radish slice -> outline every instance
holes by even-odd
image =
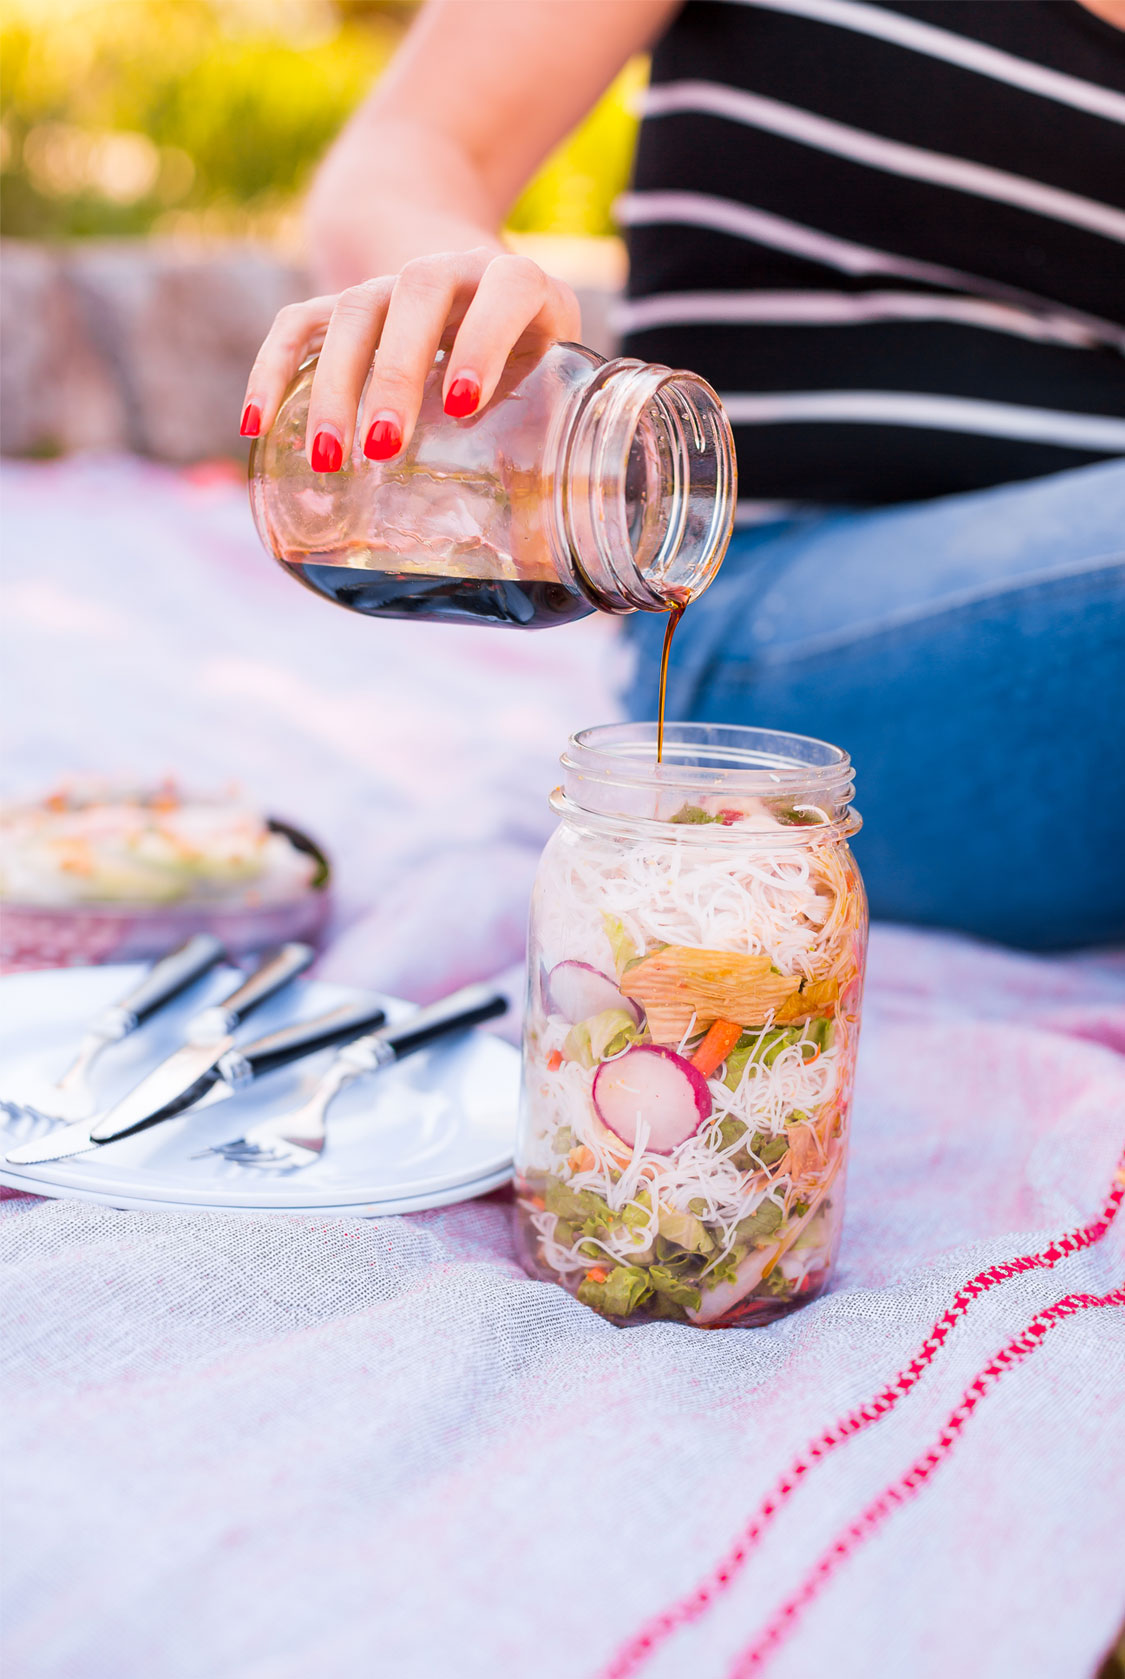
[[[567,960],[556,965],[549,975],[548,996],[551,1009],[573,1025],[611,1009],[625,1010],[639,1026],[641,1017],[639,1006],[624,995],[613,980],[601,971],[583,962]]]
[[[666,1155],[693,1135],[710,1115],[713,1101],[706,1080],[689,1062],[668,1047],[657,1045],[638,1045],[599,1066],[593,1082],[593,1103],[604,1125],[632,1149],[642,1120],[648,1127],[647,1150]]]

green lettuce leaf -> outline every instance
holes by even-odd
[[[732,1091],[736,1090],[749,1063],[758,1062],[770,1067],[784,1048],[797,1042],[802,1035],[802,1027],[795,1026],[770,1028],[756,1033],[745,1033],[727,1057],[723,1083]]]
[[[604,1314],[617,1317],[627,1317],[652,1293],[646,1271],[639,1267],[616,1265],[602,1284],[587,1278],[580,1284],[577,1297],[583,1303]]]
[[[667,1295],[655,1291],[647,1303],[648,1313],[655,1319],[682,1322],[689,1322],[685,1309]]]
[[[641,1035],[633,1015],[622,1008],[605,1010],[571,1027],[564,1042],[562,1052],[565,1058],[589,1069],[635,1043]]]
[[[617,1217],[603,1198],[590,1189],[574,1190],[567,1184],[554,1177],[548,1179],[544,1193],[545,1207],[569,1223],[583,1228],[583,1233],[589,1235],[611,1227]],[[586,1224],[593,1225],[592,1229],[585,1229]]]
[[[684,1271],[700,1262],[700,1256],[685,1250],[663,1237],[658,1236],[655,1246],[657,1259],[663,1268],[676,1271]]]
[[[685,804],[668,820],[672,823],[687,824],[702,824],[719,823],[721,818],[708,813],[700,806],[689,804]]]
[[[783,1275],[780,1266],[776,1266],[770,1273],[759,1285],[760,1289],[771,1296],[782,1298],[787,1297],[795,1291],[796,1285]]]
[[[773,1237],[779,1229],[783,1219],[782,1209],[776,1202],[768,1199],[762,1201],[752,1214],[740,1221],[736,1228],[738,1240],[755,1245]]]
[[[808,1040],[816,1043],[823,1052],[830,1048],[833,1041],[835,1028],[833,1020],[827,1016],[819,1016],[808,1023],[806,1030],[806,1036]]]
[[[707,1254],[714,1251],[714,1242],[700,1219],[693,1213],[670,1209],[661,1205],[658,1212],[658,1228],[660,1236],[686,1252]]]
[[[744,1122],[733,1116],[728,1116],[719,1124],[718,1133],[721,1149],[724,1151],[745,1138],[747,1134],[748,1128]]]
[[[744,1245],[736,1245],[723,1258],[719,1263],[712,1268],[702,1280],[707,1288],[711,1288],[722,1282],[736,1283],[738,1279],[738,1267],[748,1250]]]
[[[771,1167],[779,1163],[788,1151],[788,1139],[784,1133],[774,1136],[767,1132],[756,1132],[750,1140],[749,1149],[764,1166]]]
[[[627,1203],[620,1211],[618,1215],[620,1222],[628,1228],[635,1229],[646,1227],[651,1217],[651,1196],[647,1190],[642,1189],[638,1193],[633,1202]]]
[[[581,1022],[572,1026],[563,1042],[562,1055],[567,1061],[574,1062],[588,1070],[596,1064],[591,1043],[588,1022]]]
[[[618,978],[622,977],[628,965],[638,960],[639,952],[636,943],[628,933],[622,921],[607,912],[603,912],[603,925],[612,955],[614,967]]]
[[[690,1282],[676,1275],[665,1267],[655,1265],[649,1268],[648,1276],[652,1287],[658,1295],[670,1300],[681,1306],[698,1310],[701,1303],[701,1294],[699,1289]]]

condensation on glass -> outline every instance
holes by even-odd
[[[719,567],[732,529],[736,491],[735,456],[729,424],[716,393],[698,376],[628,359],[605,360],[578,344],[517,346],[494,397],[477,415],[455,420],[442,408],[443,351],[427,378],[419,423],[406,449],[387,463],[366,460],[358,435],[340,473],[314,473],[305,457],[307,416],[315,360],[303,366],[268,434],[254,442],[250,463],[251,505],[264,545],[294,577],[321,595],[360,613],[539,628],[576,619],[592,612],[664,611],[703,591]]]
[[[542,857],[532,903],[522,1102],[517,1154],[516,1232],[524,1266],[619,1324],[666,1318],[706,1327],[760,1324],[814,1299],[828,1283],[839,1236],[867,933],[866,895],[847,841],[859,826],[848,754],[822,741],[746,728],[670,723],[661,765],[654,762],[654,724],[624,724],[592,729],[573,737],[563,758],[564,782],[551,801],[561,820]]]

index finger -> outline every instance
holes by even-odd
[[[245,437],[267,433],[276,418],[286,390],[304,360],[320,348],[336,301],[335,296],[322,296],[283,307],[278,313],[256,357],[246,385],[241,431]]]

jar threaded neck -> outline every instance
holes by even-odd
[[[730,427],[717,394],[699,376],[621,357],[598,367],[592,378],[574,391],[544,455],[550,533],[559,566],[565,566],[602,610],[623,613],[635,610],[664,611],[701,593],[715,575],[733,531],[736,484],[735,451]]]

